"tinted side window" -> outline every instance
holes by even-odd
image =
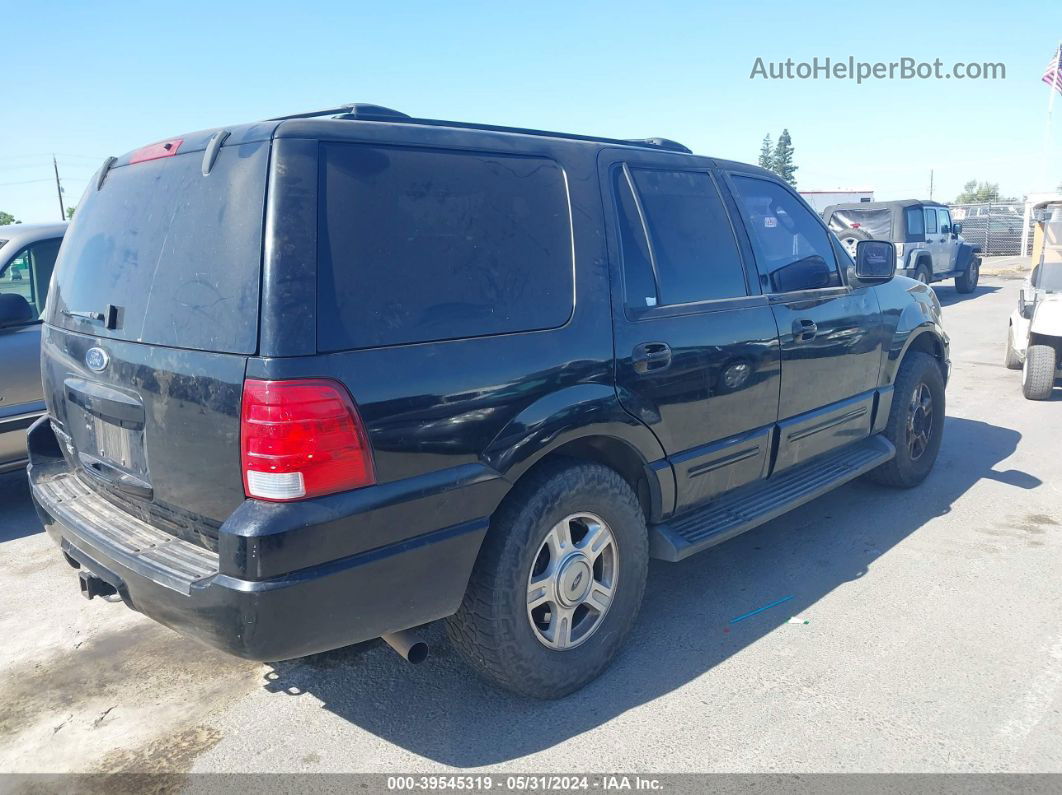
[[[621,258],[624,277],[625,305],[634,308],[641,308],[658,305],[659,300],[657,286],[645,231],[633,192],[624,169],[616,168],[613,172],[613,184],[616,201],[621,248]]]
[[[632,169],[631,173],[637,190],[652,246],[652,255],[658,281],[658,304],[669,305],[745,296],[747,292],[743,267],[731,224],[713,180],[708,173]]]
[[[734,175],[733,179],[741,208],[759,263],[769,276],[772,291],[781,292],[842,286],[829,234],[814,214],[781,185],[769,180]]]
[[[937,211],[941,230],[950,229],[951,221],[949,213],[947,210],[939,209]]]
[[[907,230],[907,234],[909,238],[922,239],[925,233],[924,216],[921,208],[917,207],[912,207],[905,210]]]
[[[318,347],[322,350],[338,350],[552,328],[565,324],[573,311],[573,270],[570,214],[564,175],[556,163],[543,158],[323,143],[319,152],[320,183],[318,293]]]
[[[938,232],[938,225],[936,211],[932,209],[925,209],[926,234],[934,234]]]

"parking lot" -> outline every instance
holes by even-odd
[[[21,473],[0,476],[0,639],[0,769],[7,771],[405,772],[487,768],[515,772],[650,771],[1062,771],[1062,455],[1062,399],[1038,403],[1022,399],[1019,374],[1002,368],[1002,348],[1019,281],[987,277],[973,295],[960,296],[949,283],[938,288],[952,342],[953,368],[944,445],[932,476],[916,490],[899,493],[858,481],[702,555],[678,564],[652,563],[645,605],[627,650],[603,677],[562,702],[533,702],[503,694],[475,680],[448,647],[441,627],[426,628],[433,654],[425,664],[411,667],[379,641],[297,661],[261,665],[231,658],[191,642],[117,604],[81,599],[75,575],[40,529]],[[789,596],[788,601],[736,623],[730,620]]]

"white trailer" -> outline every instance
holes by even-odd
[[[867,188],[836,188],[831,190],[800,190],[800,194],[817,213],[821,214],[826,207],[835,204],[854,202],[874,202],[874,190]]]

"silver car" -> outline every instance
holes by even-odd
[[[0,473],[24,466],[26,461],[25,431],[45,411],[39,365],[41,315],[44,308],[53,267],[68,223],[24,224],[0,226],[0,371],[3,375],[0,379]]]

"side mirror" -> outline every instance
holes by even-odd
[[[1018,303],[1019,315],[1024,319],[1031,320],[1034,314],[1036,298],[1036,290],[1032,285],[1026,284],[1020,289]]]
[[[831,281],[835,281],[836,273],[835,268],[830,266],[821,256],[812,255],[795,261],[775,270],[771,274],[771,285],[774,292],[782,293],[825,288],[831,286]]]
[[[24,324],[35,320],[32,306],[22,296],[15,293],[0,294],[0,327],[4,327]]]
[[[961,234],[962,228],[962,224],[957,222],[952,224],[952,233],[957,236]]]
[[[864,282],[882,283],[886,282],[894,276],[896,267],[896,252],[895,247],[891,242],[876,240],[862,240],[857,243],[855,263],[855,276]]]

